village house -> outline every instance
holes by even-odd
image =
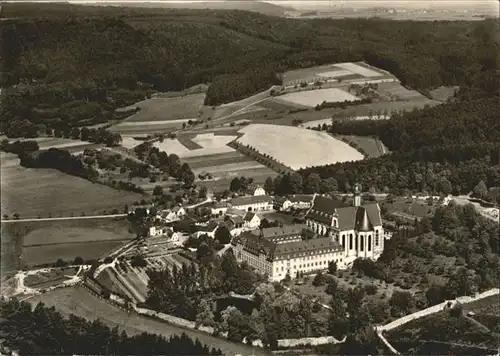
[[[272,200],[269,196],[265,195],[259,196],[252,196],[238,197],[233,199],[229,201],[229,206],[235,209],[246,211],[254,211],[252,212],[260,211],[264,211],[271,210],[273,206],[272,204]]]
[[[198,238],[202,235],[207,235],[212,238],[216,237],[215,236],[215,233],[219,225],[217,222],[213,221],[210,222],[202,226],[199,226],[197,231],[193,235]]]
[[[310,230],[320,235],[329,237],[342,246],[345,264],[349,265],[357,258],[365,258],[378,259],[383,251],[384,247],[384,240],[390,237],[384,233],[379,203],[361,204],[360,189],[359,185],[356,185],[353,200],[353,205],[349,205],[340,201],[321,196],[315,196],[311,208],[306,215],[306,223]]]
[[[156,237],[163,236],[168,240],[172,242],[178,242],[179,240],[179,236],[178,232],[174,232],[172,228],[165,226],[151,226],[148,231],[148,236],[151,237]]]
[[[343,254],[343,248],[335,241],[328,237],[320,236],[306,229],[304,225],[294,225],[278,228],[259,229],[243,232],[232,240],[232,244],[237,260],[246,262],[258,272],[267,276],[269,281],[281,281],[288,276],[293,279],[297,277],[299,273],[311,273],[326,270],[331,261],[336,262],[339,267],[344,267]]]
[[[212,215],[219,216],[225,215],[228,209],[228,204],[225,202],[219,202],[217,203],[216,203],[210,207]]]
[[[310,208],[312,204],[313,196],[307,195],[293,195],[288,197],[288,198],[291,203],[291,207],[295,209],[308,209]]]
[[[261,196],[266,195],[266,191],[260,186],[254,183],[252,183],[248,185],[246,189],[246,194],[252,196]]]
[[[160,210],[158,215],[157,213],[157,219],[161,221],[166,223],[176,221],[182,219],[186,214],[186,213],[185,209],[181,206],[176,206],[171,209],[161,212]]]
[[[251,229],[255,229],[259,227],[260,225],[261,219],[253,212],[247,212],[243,218],[244,222],[243,226],[246,228]]]
[[[288,211],[292,205],[291,201],[286,197],[276,197],[274,200],[273,205],[274,209],[278,211]]]

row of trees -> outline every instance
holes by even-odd
[[[40,303],[33,310],[29,302],[21,302],[15,299],[6,300],[0,299],[0,308],[2,319],[0,323],[0,330],[4,338],[3,345],[24,355],[89,354],[108,354],[165,355],[222,355],[221,351],[201,344],[199,340],[194,341],[185,334],[178,336],[173,336],[168,339],[162,336],[146,333],[130,336],[123,331],[119,332],[118,327],[111,329],[98,320],[91,322],[87,321],[83,318],[72,315],[65,319],[54,307],[49,308]]]

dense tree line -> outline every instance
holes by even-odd
[[[331,102],[323,101],[322,103],[315,106],[315,110],[319,111],[328,108],[339,108],[344,109],[349,106],[353,106],[358,105],[370,103],[372,102],[372,98],[363,98],[365,99],[361,99],[352,101],[347,100],[340,102]]]
[[[53,307],[49,308],[40,303],[33,310],[29,303],[11,299],[7,301],[3,299],[0,302],[0,312],[1,316],[0,327],[4,345],[13,350],[17,350],[22,355],[64,355],[73,354],[154,355],[222,355],[221,351],[201,344],[199,340],[194,341],[184,334],[167,339],[162,336],[146,333],[133,336],[128,336],[123,330],[120,334],[118,327],[111,329],[99,321],[90,322],[74,315],[65,318]]]
[[[32,140],[24,141],[16,141],[11,143],[5,138],[0,144],[0,150],[6,152],[15,154],[19,156],[28,154],[39,150],[39,146],[37,141]]]
[[[3,116],[2,131],[32,137],[45,128],[72,127],[104,122],[114,117],[114,109],[142,99],[154,91],[181,90],[198,83],[211,83],[206,100],[210,105],[237,100],[281,82],[279,74],[287,70],[329,63],[362,60],[392,72],[406,85],[423,90],[443,85],[459,85],[465,88],[460,96],[472,98],[498,90],[497,76],[485,74],[494,72],[497,64],[494,56],[498,48],[494,40],[495,21],[475,23],[455,22],[398,22],[375,19],[334,20],[330,19],[300,20],[273,17],[238,11],[165,10],[159,13],[146,9],[117,9],[113,11],[100,7],[76,7],[68,5],[48,5],[34,9],[30,5],[6,4],[2,10],[16,19],[1,22],[2,42],[6,55],[2,57]],[[479,71],[485,76],[478,86],[476,75]]]
[[[86,179],[95,182],[100,174],[92,167],[85,165],[80,158],[74,156],[70,153],[68,151],[55,148],[52,148],[46,151],[40,151],[30,154],[20,156],[20,162],[21,166],[29,168],[49,168],[56,169],[64,173]]]

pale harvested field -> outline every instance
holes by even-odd
[[[39,137],[41,138],[17,139],[10,139],[9,142],[22,141],[37,141],[40,150],[47,150],[51,148],[66,149],[72,149],[72,150],[81,148],[83,149],[92,146],[101,146],[87,141],[76,140],[63,138],[49,137]]]
[[[195,94],[170,98],[152,98],[139,102],[128,107],[128,108],[139,107],[140,111],[126,119],[125,122],[139,121],[143,122],[188,119],[195,119],[203,105],[205,97],[205,93],[198,93],[200,94]]]
[[[335,65],[338,67],[348,71],[354,74],[358,74],[363,76],[364,77],[377,77],[382,76],[382,74],[376,71],[366,68],[368,67],[361,66],[355,63],[340,63]]]
[[[360,99],[355,96],[343,90],[336,88],[331,88],[325,89],[310,90],[291,93],[280,96],[278,99],[287,102],[294,104],[298,104],[303,106],[312,107],[320,104],[325,101],[329,102],[333,102],[354,101]]]
[[[252,124],[240,130],[240,132],[245,134],[237,140],[242,144],[252,146],[260,152],[264,154],[268,154],[279,162],[293,169],[324,165],[349,161],[355,161],[363,159],[363,155],[353,148],[339,140],[332,137],[326,133],[309,130],[305,130],[296,127],[260,124]]]
[[[169,154],[177,154],[181,159],[184,158],[202,156],[226,153],[235,151],[226,145],[236,138],[236,136],[230,135],[216,135],[212,133],[198,134],[192,141],[202,147],[201,149],[190,150],[176,139],[166,139],[161,142],[155,142],[154,146],[161,150],[166,152]]]
[[[317,73],[318,76],[324,78],[335,78],[347,76],[353,74],[351,71],[345,69],[343,70],[337,70],[325,72]]]
[[[84,318],[90,321],[99,320],[109,327],[118,327],[120,331],[124,330],[128,335],[136,335],[146,332],[161,335],[167,338],[173,335],[178,335],[185,333],[190,337],[194,339],[198,338],[201,343],[214,347],[220,348],[225,355],[233,355],[240,354],[244,356],[252,355],[259,356],[266,356],[270,354],[262,349],[249,347],[243,344],[238,344],[200,332],[180,327],[150,318],[127,312],[106,302],[102,299],[94,296],[85,289],[79,286],[58,289],[27,300],[34,306],[42,302],[48,307],[54,307],[62,314],[67,317],[71,314]]]
[[[23,218],[48,217],[49,213],[54,217],[75,215],[79,216],[82,212],[87,215],[98,214],[105,210],[110,211],[116,208],[121,211],[124,204],[131,204],[142,199],[141,194],[117,190],[98,184],[94,184],[84,179],[64,174],[54,169],[35,169],[20,167],[18,158],[14,155],[1,152],[1,170],[2,192],[1,200],[2,214],[10,215],[17,213]]]

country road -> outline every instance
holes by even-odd
[[[9,223],[22,222],[43,221],[47,221],[70,220],[77,220],[90,219],[111,218],[124,217],[128,215],[126,214],[112,214],[110,215],[106,215],[84,216],[70,217],[48,218],[38,218],[20,219],[14,220],[16,219],[3,219],[2,218],[1,223]]]

